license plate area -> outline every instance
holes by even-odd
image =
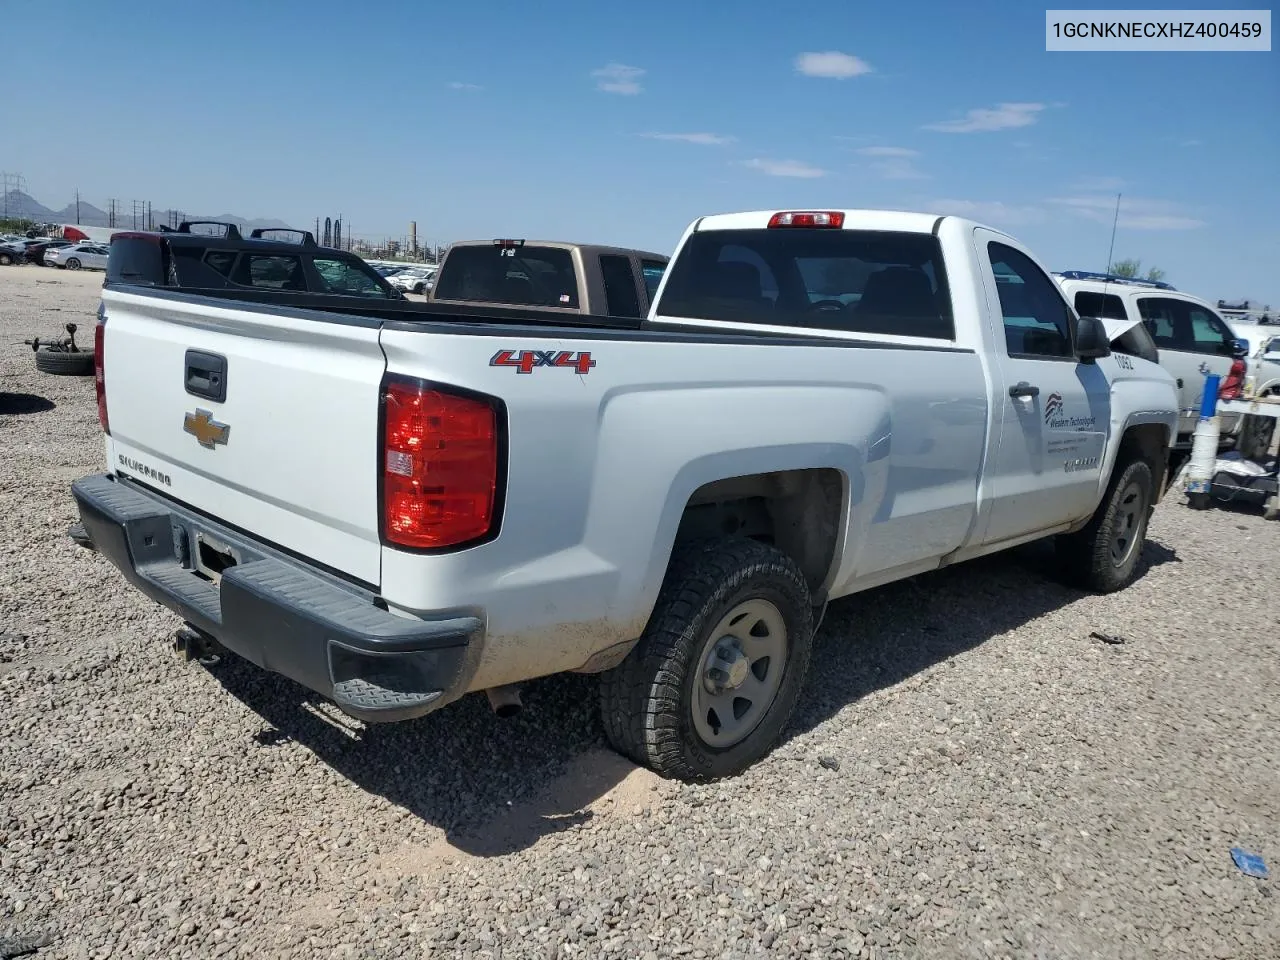
[[[191,560],[196,574],[216,585],[220,584],[221,577],[224,572],[243,561],[238,550],[216,537],[204,531],[197,531],[194,540],[194,548],[191,552]]]

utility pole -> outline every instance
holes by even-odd
[[[110,198],[108,202],[109,203],[108,220],[108,227],[114,229],[116,226],[116,199]]]
[[[77,187],[75,196],[76,210],[76,224],[80,225],[81,221],[80,202],[80,194]]]
[[[147,227],[148,231],[154,230],[154,223],[152,215],[151,203],[148,199],[147,204],[147,215],[146,213]]]

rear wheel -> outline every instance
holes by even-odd
[[[79,270],[81,267],[81,263],[79,259],[75,258],[69,258],[65,265],[67,269],[74,270]]]
[[[1141,555],[1153,504],[1154,479],[1150,466],[1143,460],[1135,460],[1116,468],[1101,503],[1087,525],[1078,532],[1058,537],[1055,545],[1065,578],[1077,586],[1102,593],[1114,592],[1128,585],[1134,579]]]
[[[607,737],[617,751],[665,776],[686,780],[707,780],[737,774],[771,751],[793,711],[803,685],[812,647],[813,617],[808,587],[796,563],[775,548],[755,541],[736,539],[697,542],[681,549],[673,559],[650,621],[639,643],[624,662],[601,677],[601,709]]]
[[[0,265],[13,265],[15,261],[14,257],[8,253],[0,252]]]

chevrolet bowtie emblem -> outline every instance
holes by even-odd
[[[184,431],[194,436],[201,446],[212,449],[218,444],[226,445],[229,433],[229,425],[214,420],[211,412],[203,409],[198,409],[193,413],[187,413],[184,418]]]

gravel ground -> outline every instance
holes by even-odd
[[[181,663],[166,644],[178,620],[127,588],[110,564],[64,538],[74,514],[69,481],[104,466],[90,379],[39,376],[21,338],[53,334],[69,318],[91,325],[101,275],[0,267],[0,391],[0,461],[0,958],[7,937],[53,937],[37,957],[746,957],[1271,958],[1280,957],[1280,896],[1233,866],[1232,846],[1255,848],[1280,867],[1277,755],[1280,526],[1249,510],[1190,511],[1175,497],[1157,509],[1141,581],[1119,596],[1082,596],[1047,579],[1045,549],[1032,546],[834,604],[822,629],[808,694],[783,746],[742,777],[706,787],[662,782],[604,749],[590,677],[555,678],[531,685],[521,717],[499,722],[477,695],[416,723],[364,729],[286,681],[233,661],[207,668]],[[1123,636],[1122,645],[1090,638],[1093,631]]]

